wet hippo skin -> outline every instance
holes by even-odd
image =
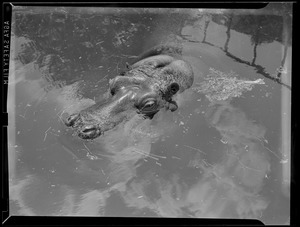
[[[175,46],[160,45],[144,53],[133,63],[129,66],[127,70],[109,81],[108,98],[103,102],[95,104],[77,113],[70,115],[65,121],[66,126],[73,128],[76,134],[83,139],[95,139],[107,131],[112,129],[121,123],[132,118],[135,114],[140,114],[147,118],[152,118],[160,109],[165,108],[174,112],[177,108],[177,104],[172,98],[176,93],[180,93],[192,86],[194,78],[192,68],[188,63],[181,59],[180,53],[181,49]]]

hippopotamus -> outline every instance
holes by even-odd
[[[172,99],[175,94],[180,93],[192,86],[194,79],[193,70],[189,63],[182,59],[182,50],[179,46],[169,45],[159,45],[142,54],[121,73],[109,81],[109,86],[107,98],[103,101],[95,104],[77,113],[72,114],[64,120],[65,125],[73,128],[75,133],[81,138],[87,140],[91,140],[96,138],[111,130],[121,123],[129,120],[137,114],[141,115],[145,118],[152,119],[155,114],[163,108],[174,112],[178,107],[177,103]]]

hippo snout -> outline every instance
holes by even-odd
[[[101,131],[100,127],[99,127],[95,124],[87,124],[81,115],[79,113],[77,114],[73,114],[68,117],[69,118],[64,119],[64,123],[67,127],[71,127],[75,129],[76,129],[76,133],[80,138],[85,139],[93,139],[98,137],[102,134]]]

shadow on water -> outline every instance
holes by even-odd
[[[255,218],[267,223],[285,223],[289,216],[289,190],[281,185],[286,181],[282,174],[285,165],[290,163],[289,157],[281,148],[280,139],[282,135],[280,121],[281,91],[291,86],[284,79],[289,77],[288,69],[291,45],[289,17],[267,15],[259,20],[263,16],[232,11],[217,13],[194,10],[138,9],[113,9],[105,14],[101,9],[57,8],[48,12],[39,8],[14,10],[12,33],[12,54],[9,84],[9,134],[10,214],[15,215],[150,216],[169,217],[210,217]],[[195,75],[193,88],[175,97],[180,109],[174,112],[161,111],[150,121],[137,116],[95,140],[91,141],[81,140],[62,124],[62,118],[67,114],[77,112],[101,100],[107,90],[109,80],[122,72],[126,65],[146,49],[162,42],[174,42],[183,47],[183,58],[191,64]],[[235,72],[233,81],[265,81],[250,88],[236,92],[231,99],[212,101],[207,93],[197,92],[214,69],[223,72],[225,77]],[[282,54],[268,62],[260,48]],[[247,39],[243,45],[233,45]],[[275,24],[279,27],[268,27]]]

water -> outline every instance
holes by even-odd
[[[243,14],[201,10],[121,9],[81,8],[14,8],[12,31],[8,103],[9,119],[9,173],[10,215],[105,216],[133,216],[223,218],[256,218],[267,224],[288,223],[290,199],[289,189],[290,175],[289,123],[290,119],[290,75],[291,44],[288,38],[291,34],[291,25],[283,10],[275,6],[261,10],[263,17],[250,11]],[[176,97],[180,109],[174,112],[160,111],[151,121],[136,117],[93,141],[84,141],[72,135],[72,130],[65,127],[61,120],[67,114],[76,112],[101,100],[108,87],[108,80],[120,73],[131,60],[152,46],[167,42],[179,42],[183,47],[184,59],[192,65],[195,76],[193,88]],[[229,74],[232,70],[239,79],[252,80],[263,79],[265,84],[258,84],[238,97],[218,102],[212,102],[204,94],[196,92],[198,84],[204,81],[211,68]],[[275,22],[279,24],[279,29],[272,27]],[[276,79],[280,70],[282,79]],[[285,47],[287,51],[282,65]],[[230,24],[230,15],[234,15]],[[247,24],[252,19],[254,23]]]

